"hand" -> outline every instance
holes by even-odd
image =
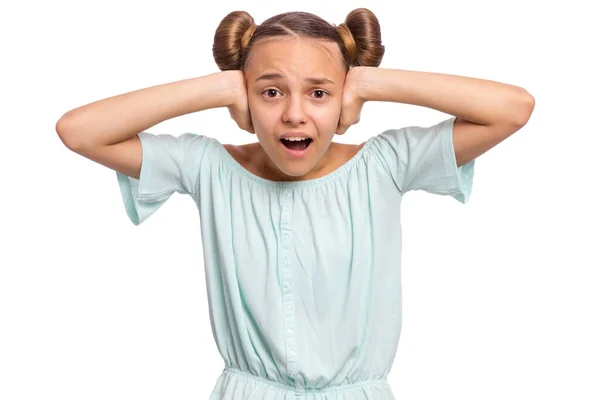
[[[254,134],[254,130],[249,109],[246,85],[246,81],[242,71],[240,70],[230,70],[232,71],[227,71],[229,76],[231,77],[231,81],[233,97],[228,108],[231,118],[235,121],[240,128]]]
[[[362,67],[358,66],[352,68],[347,72],[345,80],[342,98],[342,108],[336,134],[340,135],[345,133],[350,126],[360,122],[360,113],[366,100],[359,95],[359,91],[361,83],[362,75],[367,67]]]

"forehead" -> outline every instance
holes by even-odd
[[[304,38],[277,38],[262,40],[254,44],[248,58],[245,70],[249,82],[253,83],[256,78],[266,73],[279,73],[288,79],[302,78],[315,76],[328,77],[336,83],[342,83],[345,72],[345,66],[341,52],[337,43],[329,41]]]

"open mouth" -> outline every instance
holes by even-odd
[[[303,151],[307,149],[313,140],[310,138],[308,138],[300,140],[293,140],[283,139],[284,138],[280,139],[281,143],[288,149],[294,151]]]

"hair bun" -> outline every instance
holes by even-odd
[[[337,28],[346,48],[351,65],[368,66],[376,67],[380,65],[386,48],[381,44],[381,34],[380,25],[374,13],[365,8],[359,8],[350,12],[343,23]],[[350,40],[344,30],[347,29],[351,34]]]
[[[240,62],[244,51],[247,47],[256,28],[253,17],[244,11],[233,11],[228,14],[220,23],[215,32],[213,44],[213,56],[218,67],[223,71],[240,69]]]

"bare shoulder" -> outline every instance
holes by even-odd
[[[227,151],[227,152],[235,158],[237,159],[238,158],[242,155],[242,149],[239,148],[241,147],[236,145],[230,144],[223,144],[223,146]]]
[[[342,158],[344,158],[347,160],[351,158],[359,152],[361,148],[365,145],[366,141],[362,143],[356,144],[339,144],[340,154],[342,154]]]
[[[256,154],[256,147],[260,143],[249,143],[241,145],[227,144],[223,144],[223,146],[234,159],[240,164],[246,167],[252,160],[251,154]]]

